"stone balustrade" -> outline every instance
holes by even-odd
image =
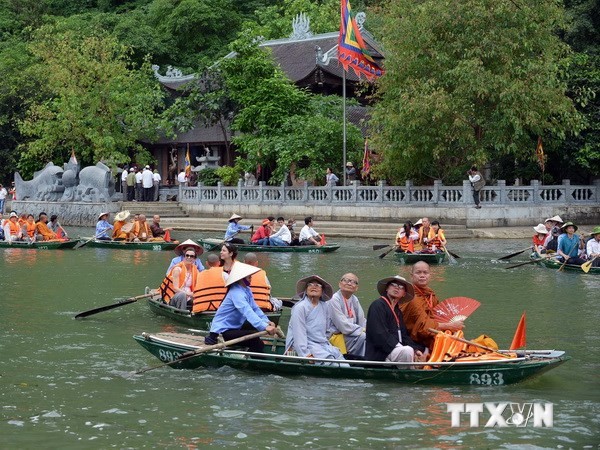
[[[439,206],[446,207],[473,206],[472,184],[465,180],[462,186],[445,186],[438,180],[431,186],[414,186],[411,181],[407,181],[404,186],[389,186],[382,182],[375,186],[365,186],[355,183],[350,186],[287,186],[283,184],[279,186],[268,186],[263,182],[253,187],[245,187],[241,179],[236,186],[224,186],[220,183],[213,187],[204,186],[171,188],[165,189],[161,188],[161,199],[178,192],[177,200],[184,204],[215,204],[298,205],[321,205],[325,204],[351,206]],[[495,186],[485,186],[480,193],[482,205],[496,206],[591,205],[600,205],[600,179],[592,185],[571,185],[570,180],[565,180],[559,185],[543,185],[537,180],[532,180],[529,186],[508,186],[504,180],[498,180]]]

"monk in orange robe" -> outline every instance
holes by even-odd
[[[428,285],[431,278],[431,273],[429,265],[425,262],[421,261],[416,263],[412,266],[411,273],[415,294],[413,300],[401,306],[405,324],[409,332],[412,339],[416,342],[427,347],[431,350],[436,336],[428,331],[429,328],[445,331],[446,330],[455,331],[462,330],[464,326],[462,321],[447,323],[440,323],[433,319],[433,309],[438,305],[439,301],[435,293]]]
[[[47,226],[48,220],[46,213],[42,212],[39,216],[38,221],[35,226],[35,231],[39,240],[40,235],[44,241],[56,240],[58,238],[57,234],[51,231]]]

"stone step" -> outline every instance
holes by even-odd
[[[188,217],[188,212],[177,203],[173,202],[123,202],[121,205],[121,210],[129,210],[132,214],[141,213],[150,216],[157,214],[163,217],[171,217],[184,218]]]

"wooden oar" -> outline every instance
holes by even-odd
[[[390,244],[376,244],[372,246],[373,251],[374,250],[379,250],[390,246]]]
[[[565,260],[562,264],[558,270],[559,272],[563,271],[564,268],[567,263],[568,259],[569,258],[565,258]]]
[[[446,254],[448,258],[449,264],[457,264],[457,262],[444,245],[442,248]]]
[[[264,336],[269,333],[266,331],[261,331],[256,333],[251,334],[213,345],[206,346],[192,351],[185,352],[172,361],[167,362],[162,364],[141,369],[135,372],[136,375],[177,363],[200,354],[224,348],[251,339]]]
[[[142,295],[125,299],[113,304],[101,307],[86,311],[80,313],[75,316],[75,319],[79,319],[83,318],[102,312],[106,311],[123,306],[128,304],[133,303],[140,299],[148,298],[154,295],[156,295],[152,293]]]
[[[483,349],[487,351],[495,353],[504,356],[502,357],[510,358],[510,356],[501,353],[497,350],[469,340],[457,337],[439,330],[431,328],[428,328],[428,331],[437,334],[443,334],[452,339],[470,345]]]
[[[503,260],[508,260],[526,251],[531,249],[531,246],[517,252],[501,257],[497,259],[498,261]]]
[[[522,266],[524,265],[536,263],[543,260],[543,258],[538,258],[540,259],[535,259],[525,262],[510,266],[504,268],[506,269],[510,269]]]
[[[94,236],[82,242],[81,241],[77,244],[75,246],[73,249],[75,250],[82,247],[86,245],[90,242],[98,237],[98,235],[94,235]]]
[[[395,244],[392,248],[383,253],[379,255],[379,258],[382,259],[387,255],[398,248],[397,244],[396,246]]]
[[[599,256],[595,256],[590,260],[581,265],[582,270],[586,273],[588,273],[589,272],[591,268],[593,263]]]

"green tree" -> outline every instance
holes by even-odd
[[[51,160],[61,162],[73,149],[84,164],[89,164],[102,160],[109,164],[128,162],[133,154],[138,162],[147,162],[150,158],[146,150],[138,143],[138,139],[153,137],[156,133],[156,115],[162,104],[162,93],[146,62],[139,71],[131,68],[128,58],[128,50],[110,36],[83,34],[68,30],[60,30],[54,26],[45,26],[39,30],[29,49],[40,60],[36,67],[39,78],[43,80],[51,95],[44,101],[32,104],[20,124],[20,131],[31,140],[21,145],[22,155],[20,167],[30,169]]]
[[[434,178],[447,179],[452,167],[464,167],[473,162],[484,163],[498,156],[511,155],[517,160],[533,160],[536,136],[551,133],[559,137],[577,131],[582,122],[571,101],[565,94],[566,86],[560,76],[570,49],[556,36],[556,31],[564,26],[564,11],[557,2],[472,0],[458,1],[420,1],[399,0],[385,5],[384,43],[386,50],[386,74],[379,82],[381,101],[376,105],[373,121],[376,132],[372,145],[383,157],[375,172],[398,183],[409,177],[419,182]]]

